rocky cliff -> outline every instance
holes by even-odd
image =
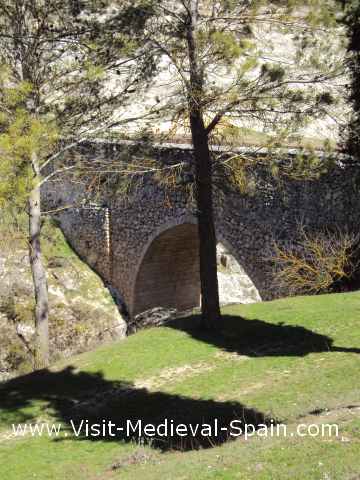
[[[240,303],[244,304],[253,303],[261,301],[260,294],[249,277],[230,252],[220,243],[217,246],[217,254],[218,276],[220,303],[223,305],[234,303]]]
[[[80,260],[68,246],[60,230],[52,225],[46,225],[44,232],[44,239],[43,243],[48,275],[50,311],[50,344],[52,361],[90,349],[103,342],[124,337],[126,332],[126,325],[111,295],[99,277],[84,263]],[[33,289],[26,246],[22,242],[12,241],[1,241],[0,256],[0,381],[18,373],[25,373],[32,369],[32,343],[34,331],[33,306]]]

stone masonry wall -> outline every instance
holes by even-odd
[[[79,206],[86,193],[78,184],[62,183],[61,190],[56,182],[43,190],[43,200],[46,205],[59,207],[71,203],[78,207],[59,212],[57,217],[67,238],[82,258],[86,260],[121,297],[131,315],[154,306],[182,306],[179,298],[184,298],[186,306],[197,305],[199,291],[197,258],[194,254],[197,248],[196,221],[196,207],[180,188],[169,191],[151,178],[144,178],[143,183],[129,199],[105,189],[95,203]],[[282,179],[282,185],[266,171],[257,169],[248,172],[249,180],[257,186],[252,193],[241,194],[232,190],[227,193],[216,192],[215,199],[216,232],[218,240],[233,256],[251,279],[263,299],[271,299],[278,295],[273,283],[273,272],[270,258],[274,240],[280,243],[288,243],[296,240],[297,226],[300,222],[311,230],[338,225],[351,227],[359,222],[359,197],[353,181],[353,172],[338,167],[317,181],[294,181]],[[69,154],[69,162],[72,155],[113,160],[124,153],[124,145],[97,142],[82,145]],[[192,150],[187,146],[164,146],[152,149],[151,155],[162,163],[191,162]]]

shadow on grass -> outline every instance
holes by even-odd
[[[236,419],[244,430],[245,423],[256,428],[277,422],[262,413],[247,407],[238,402],[222,402],[192,398],[139,388],[130,383],[106,380],[101,373],[78,372],[72,366],[58,372],[45,370],[12,380],[0,386],[0,414],[9,424],[37,421],[26,413],[26,407],[31,407],[34,401],[40,401],[44,406],[39,416],[45,416],[49,412],[72,433],[72,423],[77,430],[83,420],[83,429],[76,438],[80,441],[85,439],[95,441],[121,441],[130,442],[139,440],[139,430],[130,428],[130,431],[111,430],[116,436],[111,436],[108,429],[105,436],[85,436],[84,427],[98,424],[102,425],[110,421],[118,427],[126,427],[126,422],[131,422],[133,428],[140,419],[143,426],[149,424],[158,427],[168,420],[168,431],[165,435],[165,427],[150,440],[142,431],[142,439],[153,447],[163,451],[176,450],[186,451],[201,448],[210,448],[235,438],[229,435],[231,422]],[[335,347],[331,338],[311,331],[302,327],[281,324],[273,325],[260,320],[246,320],[239,317],[225,315],[222,320],[222,332],[205,332],[199,328],[199,316],[192,316],[177,319],[167,323],[166,327],[183,330],[196,339],[216,346],[224,351],[251,356],[303,356],[313,352],[345,352],[360,353],[360,349]],[[199,430],[186,436],[171,435],[171,424],[175,426],[182,424],[210,424],[212,431],[207,430],[203,436]],[[66,441],[66,437],[59,437],[56,441]],[[218,421],[218,430],[214,430]]]
[[[73,433],[73,428],[78,430],[83,420],[83,428],[76,440],[142,442],[162,451],[178,450],[183,451],[214,447],[234,438],[230,433],[231,422],[236,420],[236,427],[244,428],[246,423],[250,429],[265,425],[275,424],[276,421],[253,409],[248,408],[237,402],[222,402],[196,399],[160,392],[154,392],[141,388],[135,388],[132,384],[120,381],[108,381],[99,373],[76,372],[73,366],[58,372],[46,370],[33,373],[10,381],[0,387],[0,417],[6,418],[10,429],[12,424],[37,422],[31,415],[21,414],[21,409],[32,406],[34,401],[45,402],[40,416],[45,418],[50,411],[68,434]],[[160,428],[159,433],[152,438],[143,434],[140,441],[138,429],[134,431],[130,425],[129,431],[116,431],[116,427],[126,427],[126,422],[130,422],[135,427],[139,420],[144,424],[150,424]],[[171,433],[171,425],[182,425],[210,424],[212,430],[198,431],[184,436]],[[85,427],[97,424],[101,427],[110,421],[117,426],[111,428],[112,437],[107,428],[105,436],[86,436]],[[65,441],[71,437],[65,435],[54,439],[58,441]],[[166,418],[168,422],[168,431],[166,435],[164,424]],[[238,434],[239,430],[232,428],[233,433]]]
[[[221,319],[221,331],[211,331],[202,329],[200,325],[201,318],[198,314],[174,319],[166,323],[166,327],[184,331],[197,340],[211,344],[224,351],[253,357],[272,356],[303,356],[315,352],[340,352],[360,354],[360,348],[334,347],[332,338],[312,331],[301,326],[287,325],[283,323],[273,324],[257,319],[247,319],[237,316],[223,315]]]

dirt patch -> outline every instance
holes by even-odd
[[[215,357],[224,360],[229,360],[242,361],[247,360],[251,357],[245,355],[241,355],[236,352],[218,351],[215,355]]]
[[[133,465],[143,465],[151,463],[155,463],[157,459],[153,452],[149,452],[149,451],[143,448],[138,448],[132,453],[123,459],[119,461],[115,462],[111,465],[111,470],[114,471]]]
[[[217,396],[216,399],[218,401],[231,401],[235,399],[253,392],[257,390],[261,389],[266,386],[266,384],[261,382],[259,382],[247,386],[246,388],[233,392],[230,394],[225,394]]]
[[[164,385],[186,379],[195,375],[198,375],[204,372],[213,370],[214,365],[210,365],[205,363],[200,362],[192,365],[183,365],[179,367],[165,369],[155,376],[150,377],[146,379],[142,379],[138,380],[134,383],[135,388],[145,388],[148,390],[154,390],[158,389]]]
[[[354,418],[360,417],[360,405],[351,405],[347,406],[341,406],[331,409],[323,408],[325,409],[318,409],[297,418],[300,419],[305,423],[313,423],[320,424],[326,421],[326,422],[340,420],[348,420]]]

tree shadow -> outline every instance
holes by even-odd
[[[317,333],[298,325],[288,325],[281,322],[273,324],[257,319],[248,319],[237,316],[223,315],[221,319],[221,331],[204,330],[201,326],[201,319],[199,315],[184,316],[169,321],[163,326],[184,331],[197,340],[211,344],[227,352],[235,353],[252,357],[273,356],[303,356],[315,352],[344,352],[360,354],[360,348],[337,347],[333,345],[333,338]]]
[[[44,370],[11,380],[0,386],[0,420],[5,419],[10,429],[12,424],[37,422],[33,414],[28,413],[33,402],[40,401],[42,410],[34,415],[46,416],[49,412],[70,434],[84,423],[77,440],[134,442],[140,440],[162,451],[180,450],[185,451],[203,448],[210,448],[236,438],[230,432],[238,434],[238,430],[231,429],[231,422],[236,421],[236,426],[244,430],[246,425],[254,429],[275,424],[279,421],[237,402],[222,402],[211,399],[204,400],[140,388],[129,382],[104,379],[102,372],[92,373],[78,371],[72,365],[61,371]],[[214,345],[224,351],[256,357],[267,356],[303,356],[313,352],[339,352],[360,353],[360,348],[346,348],[334,346],[331,338],[301,327],[282,324],[270,324],[261,320],[248,320],[235,316],[223,315],[221,332],[207,332],[199,328],[200,316],[190,316],[168,321],[165,326],[185,331],[195,339]],[[125,430],[111,430],[112,435],[107,427],[104,436],[91,430],[92,425],[108,425],[108,421]],[[142,427],[149,424],[160,430],[152,436],[137,428],[139,420]],[[188,427],[187,435],[171,432],[171,424],[175,427],[184,424]],[[201,428],[190,433],[190,425],[211,425],[211,431],[201,432]],[[53,439],[57,441],[67,441],[66,436]],[[162,426],[168,421],[168,431]]]
[[[210,399],[203,400],[139,388],[128,382],[106,380],[101,373],[78,372],[71,366],[59,372],[44,370],[11,380],[0,387],[0,419],[4,417],[10,429],[13,424],[36,423],[36,418],[31,414],[22,413],[36,401],[40,401],[43,406],[40,415],[46,417],[49,411],[63,427],[68,435],[54,438],[55,441],[67,441],[72,433],[80,427],[82,422],[83,428],[76,440],[139,442],[144,443],[164,452],[173,450],[186,451],[213,447],[238,437],[239,430],[231,426],[231,422],[236,421],[236,426],[244,429],[247,424],[250,429],[273,425],[278,422],[254,409],[248,408],[238,402],[221,402]],[[171,425],[175,427],[182,424],[195,426],[198,424],[211,426],[211,430],[188,431],[188,435],[182,436],[183,432],[173,434]],[[139,420],[143,426],[150,423],[160,430],[153,436],[139,435],[139,430],[133,430]],[[92,436],[91,425],[108,425],[109,420],[116,426],[106,430],[106,435]],[[115,430],[118,427],[125,427],[124,431]],[[167,433],[164,425],[168,421]],[[125,431],[128,423],[130,431]],[[87,435],[86,426],[90,427]],[[231,431],[238,436],[230,435]]]

